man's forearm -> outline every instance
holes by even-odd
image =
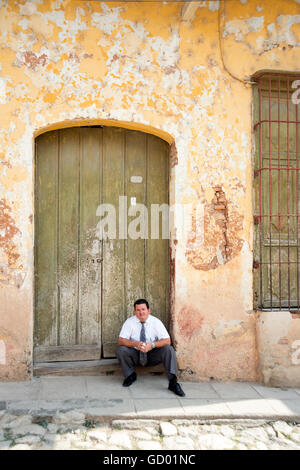
[[[133,348],[135,347],[139,349],[140,349],[140,345],[141,343],[140,341],[130,340],[129,340],[125,338],[119,337],[118,342],[119,346],[124,346]],[[155,348],[160,348],[164,346],[172,344],[170,338],[166,338],[164,339],[158,340],[154,342]],[[148,343],[151,344],[153,343]]]
[[[162,339],[154,342],[155,348],[160,348],[164,346],[172,344],[171,343],[171,342],[170,338],[164,338],[166,339]]]
[[[129,340],[125,338],[119,337],[118,343],[120,347],[121,346],[134,347],[138,347],[140,342],[139,341]]]

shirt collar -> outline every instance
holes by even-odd
[[[144,323],[145,324],[151,323],[150,322],[152,317],[150,313],[147,319]],[[136,316],[135,314],[135,318],[137,323],[141,323],[140,321]]]

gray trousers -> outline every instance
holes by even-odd
[[[160,348],[155,348],[151,350],[147,353],[147,363],[146,367],[156,365],[162,362],[168,378],[168,380],[172,380],[173,375],[177,376],[178,371],[177,366],[177,362],[174,350],[172,346],[167,345]],[[139,350],[125,346],[118,346],[116,353],[117,357],[122,367],[124,377],[126,378],[134,372],[134,366],[139,365]]]

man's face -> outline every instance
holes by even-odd
[[[141,322],[145,322],[147,319],[150,313],[150,308],[148,309],[146,305],[147,304],[137,304],[134,311],[136,316]]]

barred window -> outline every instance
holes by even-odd
[[[254,306],[259,309],[276,310],[300,310],[300,300],[299,239],[299,197],[300,193],[299,180],[299,116],[298,103],[300,95],[297,90],[300,86],[300,74],[276,73],[262,73],[254,78],[257,83],[254,90],[254,124],[255,146],[254,177],[255,198],[254,227]]]

